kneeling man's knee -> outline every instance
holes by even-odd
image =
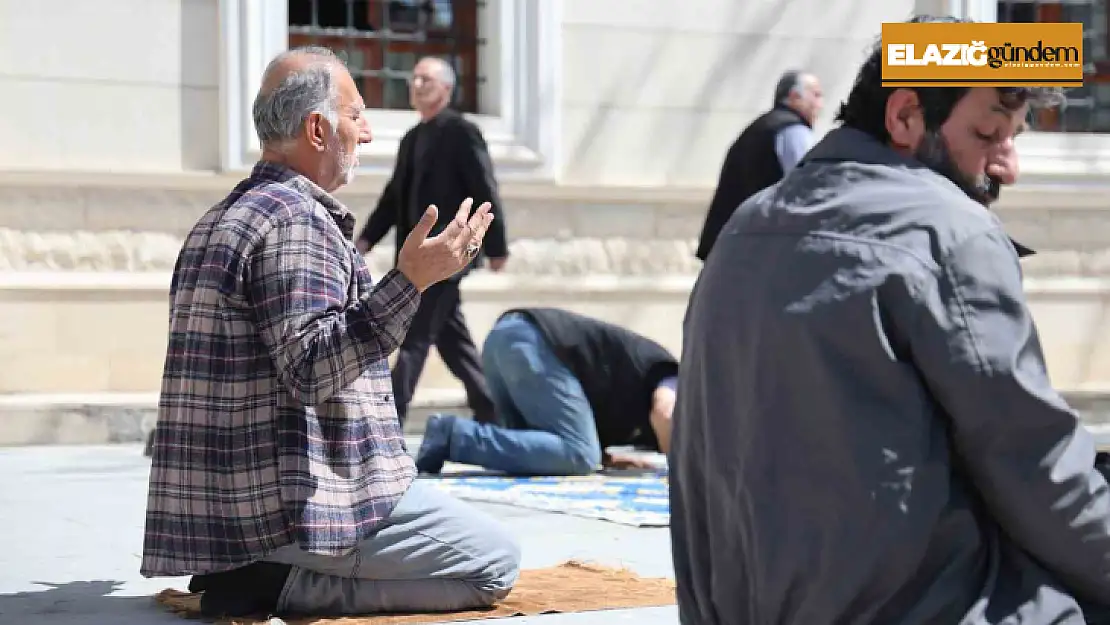
[[[497,533],[489,538],[491,550],[486,554],[485,565],[472,582],[487,603],[490,604],[503,599],[508,595],[519,578],[521,557],[519,542],[503,527],[496,522],[487,526],[485,531]]]

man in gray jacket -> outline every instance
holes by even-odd
[[[1050,384],[1034,324],[1025,302],[1017,250],[985,203],[990,200],[987,164],[1011,147],[1030,106],[1056,102],[1058,92],[1018,88],[881,88],[881,51],[874,50],[838,117],[843,126],[830,132],[781,183],[751,198],[728,221],[696,284],[687,314],[671,454],[672,537],[680,614],[683,624],[1029,624],[1106,622],[1110,600],[1110,490],[1095,464],[1094,441]]]

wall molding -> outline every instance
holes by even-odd
[[[0,288],[51,289],[95,285],[106,289],[161,288],[153,276],[172,271],[183,237],[165,232],[91,231],[23,231],[0,228]],[[584,289],[643,289],[636,280],[624,284],[619,281],[636,278],[668,284],[684,283],[699,273],[702,264],[694,257],[695,239],[626,236],[556,238],[558,237],[516,237],[510,243],[510,261],[504,274],[481,272],[495,289],[529,289],[529,282],[539,280],[578,292]],[[1042,283],[1052,285],[1049,290],[1093,288],[1091,280],[1110,280],[1110,245],[1085,251],[1044,251],[1023,261],[1024,272],[1029,279],[1066,279]],[[379,276],[393,266],[393,247],[383,244],[373,250],[367,260],[372,272]],[[1033,281],[1030,288],[1040,289],[1042,282]],[[1104,292],[1102,281],[1094,291]]]

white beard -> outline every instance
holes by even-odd
[[[339,177],[340,185],[346,185],[351,183],[355,177],[355,169],[358,163],[357,154],[357,145],[354,152],[349,153],[344,150],[338,139],[338,136],[333,135],[332,146],[338,156],[338,161],[337,165],[339,172]]]
[[[341,152],[340,167],[342,174],[342,180],[344,185],[350,184],[356,176],[355,169],[357,165],[357,154],[345,154]]]

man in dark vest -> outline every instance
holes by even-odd
[[[783,74],[776,87],[773,108],[759,117],[747,127],[729,149],[722,167],[720,178],[701,233],[696,255],[702,262],[706,259],[716,240],[721,229],[738,206],[757,192],[778,182],[801,158],[808,151],[813,139],[812,127],[822,107],[822,92],[818,79],[813,75],[792,70]]]
[[[500,317],[483,345],[483,364],[501,425],[490,425],[450,416],[430,417],[416,462],[419,471],[436,474],[448,460],[524,475],[570,475],[590,473],[601,466],[645,466],[630,456],[604,451],[611,446],[630,446],[668,452],[678,362],[665,348],[644,336],[605,322],[556,308],[511,309]]]
[[[450,223],[453,214],[444,207],[454,207],[470,196],[476,205],[489,201],[496,217],[484,241],[482,255],[488,256],[491,270],[502,270],[508,255],[503,209],[486,143],[475,125],[448,107],[455,82],[454,71],[445,60],[428,56],[415,65],[411,86],[411,101],[422,120],[401,139],[393,174],[356,242],[358,249],[365,253],[382,239],[392,227],[396,231],[397,251],[429,204],[440,207],[441,217],[432,234],[436,234]],[[460,282],[470,268],[434,285],[422,294],[418,311],[399,350],[396,363],[392,369],[394,400],[402,425],[431,347],[435,345],[445,365],[464,385],[469,406],[479,421],[493,420],[493,405],[481,369],[480,359],[462,313]]]

